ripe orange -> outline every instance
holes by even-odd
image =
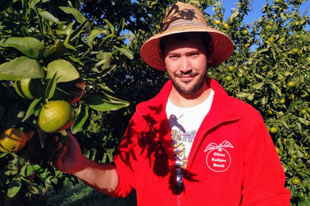
[[[215,23],[217,25],[221,24],[221,21],[220,20],[216,20]]]
[[[40,79],[24,79],[16,81],[15,82],[15,90],[20,97],[25,98],[31,99],[39,97],[42,93],[42,84]]]
[[[24,132],[21,130],[13,128],[10,128],[8,129],[0,135],[0,151],[7,153],[16,152],[20,151],[25,145],[27,140],[27,138]]]
[[[45,104],[41,110],[39,115],[38,124],[43,131],[48,132],[57,132],[66,129],[72,125],[73,121],[74,113],[72,108],[68,102],[60,100],[52,100]]]

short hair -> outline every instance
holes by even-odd
[[[209,43],[211,42],[211,38],[209,34],[205,32],[186,32],[182,33],[179,33],[165,36],[160,39],[160,43],[159,46],[162,53],[162,57],[164,58],[164,52],[166,48],[167,39],[170,37],[171,37],[176,40],[185,41],[189,40],[189,38],[193,36],[197,36],[197,34],[198,34],[202,41],[203,45],[204,45],[208,56],[209,56]]]

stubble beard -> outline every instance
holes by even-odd
[[[181,94],[186,95],[190,95],[200,90],[206,80],[207,76],[206,74],[202,76],[200,77],[202,78],[198,79],[198,80],[193,86],[187,89],[183,88],[184,87],[175,80],[175,79],[170,77],[170,78],[175,89]],[[189,82],[188,84],[190,84]]]

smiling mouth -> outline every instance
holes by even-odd
[[[188,82],[192,80],[196,75],[197,74],[192,73],[190,74],[180,74],[175,76],[180,79],[180,80],[184,82]]]

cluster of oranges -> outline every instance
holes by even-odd
[[[43,105],[40,111],[37,123],[42,131],[49,133],[59,132],[64,130],[68,128],[72,125],[74,118],[74,111],[71,104],[75,103],[79,101],[83,95],[84,87],[84,81],[78,81],[76,82],[64,83],[59,86],[63,88],[59,91],[69,91],[67,92],[56,92],[53,99],[48,101],[47,103]],[[14,128],[9,128],[3,132],[0,136],[0,151],[6,153],[17,152],[21,150],[25,145],[28,140],[34,135],[34,131],[29,132],[27,133],[20,129]],[[15,81],[15,88],[16,92],[20,97],[30,99],[39,98],[42,94],[42,84],[40,79],[22,79],[24,80]]]

